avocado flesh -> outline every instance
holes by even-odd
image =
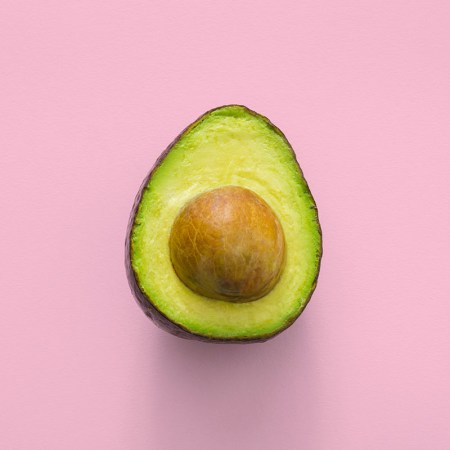
[[[150,313],[154,310],[163,318],[157,321],[170,331],[183,336],[215,341],[253,341],[264,340],[287,328],[298,316],[306,305],[316,285],[322,249],[321,233],[314,201],[291,148],[283,134],[264,117],[242,106],[232,105],[209,111],[185,130],[162,156],[141,189],[132,215],[127,243],[130,274],[139,290],[140,304],[144,307],[142,296],[149,303]],[[193,198],[206,191],[228,185],[239,186],[251,190],[264,199],[276,214],[283,228],[286,242],[286,262],[279,281],[269,293],[255,302],[237,303],[207,298],[195,293],[185,286],[173,270],[168,243],[173,222],[183,206]]]

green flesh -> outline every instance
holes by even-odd
[[[295,159],[292,149],[282,133],[265,118],[241,106],[232,105],[214,110],[204,115],[181,135],[152,174],[141,198],[131,233],[131,264],[140,289],[157,309],[171,321],[192,333],[214,339],[248,339],[272,335],[283,329],[297,317],[305,306],[315,286],[321,258],[321,235],[314,201]],[[264,298],[248,303],[235,303],[205,298],[193,292],[182,283],[173,269],[169,252],[169,238],[172,225],[181,208],[191,199],[201,193],[225,185],[242,186],[255,192],[269,204],[281,222],[286,239],[286,258],[285,267],[278,283]]]

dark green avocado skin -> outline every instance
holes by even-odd
[[[146,315],[161,329],[171,334],[184,339],[213,343],[231,343],[235,344],[258,343],[263,343],[273,338],[291,326],[301,314],[305,308],[302,309],[297,316],[290,321],[286,323],[284,327],[271,334],[263,335],[259,337],[220,339],[214,338],[193,333],[168,318],[156,308],[151,299],[140,288],[131,263],[131,235],[136,215],[143,193],[153,174],[182,135],[189,129],[203,120],[208,114],[217,109],[224,108],[222,106],[208,111],[181,132],[159,157],[151,170],[142,183],[134,202],[130,216],[127,229],[125,245],[125,265],[128,282],[131,290],[137,302]],[[324,248],[320,247],[318,255],[319,259],[319,269],[309,296],[306,302],[305,307],[309,301],[315,289],[320,269],[320,263]],[[264,118],[274,131],[286,139],[282,132],[266,118]],[[228,106],[238,106],[245,109],[251,114],[257,115],[261,117],[261,115],[241,105],[225,105]],[[317,218],[320,233],[322,234],[319,222]],[[295,160],[297,160],[294,153]]]

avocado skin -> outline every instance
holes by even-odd
[[[218,339],[196,334],[175,323],[158,310],[149,297],[140,289],[136,275],[132,267],[131,256],[131,236],[136,214],[145,189],[155,172],[172,148],[185,133],[199,123],[213,111],[227,107],[234,106],[243,108],[250,114],[261,117],[268,125],[288,143],[299,170],[301,174],[303,174],[296,157],[295,153],[283,133],[267,118],[242,105],[233,104],[231,105],[225,105],[209,110],[202,115],[195,121],[180,132],[178,136],[174,139],[158,158],[150,171],[143,181],[135,199],[131,212],[128,224],[125,243],[125,265],[128,282],[133,295],[135,299],[145,314],[161,329],[175,336],[185,339],[211,343],[230,344],[263,343],[273,338],[288,328],[294,323],[304,310],[309,302],[316,287],[318,278],[320,271],[321,260],[323,253],[323,239],[321,239],[321,246],[318,250],[319,264],[317,274],[309,295],[305,302],[305,306],[299,311],[298,315],[294,317],[281,328],[273,333],[262,335],[257,338],[251,337],[247,339],[243,338]],[[317,207],[308,187],[308,190],[316,211],[317,223],[320,235],[323,236],[317,213]],[[303,177],[303,178],[307,186],[307,180]]]

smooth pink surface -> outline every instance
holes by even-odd
[[[292,450],[450,449],[450,238],[449,234],[450,102],[450,3],[446,1],[255,1],[247,2],[181,1],[40,1],[2,1],[0,7],[1,59],[0,89],[1,303],[0,326],[0,449],[11,449]],[[290,138],[317,201],[324,233],[324,258],[318,288],[309,307],[293,328],[264,345],[226,346],[183,341],[160,331],[144,316],[132,299],[124,273],[123,247],[128,215],[139,185],[160,152],[189,123],[209,108],[239,102],[268,116]]]

